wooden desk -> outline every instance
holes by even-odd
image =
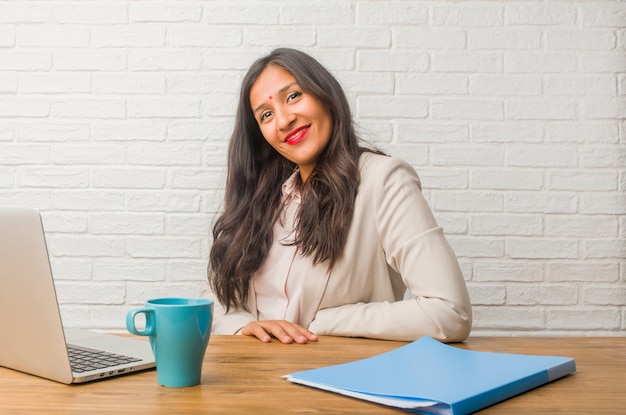
[[[157,384],[155,371],[151,371],[82,385],[67,386],[0,367],[0,414],[162,414],[173,415],[193,413],[229,414],[257,414],[310,413],[329,414],[352,413],[361,414],[408,413],[401,411],[287,382],[280,376],[293,372],[367,357],[399,347],[404,343],[348,338],[322,337],[318,343],[284,345],[276,342],[265,344],[247,336],[221,336],[213,335],[204,360],[202,384],[195,387],[178,389],[161,387]],[[626,410],[626,338],[583,338],[579,337],[541,338],[477,337],[455,346],[476,350],[516,353],[559,355],[576,358],[577,373],[483,410],[480,414],[624,414]]]

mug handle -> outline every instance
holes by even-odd
[[[136,335],[149,336],[153,336],[155,333],[155,326],[154,322],[155,318],[154,311],[155,310],[143,308],[145,309],[138,309],[132,310],[127,313],[126,320],[126,325],[129,332]],[[136,328],[135,324],[135,320],[136,314],[144,313],[146,320],[146,324],[145,329],[141,331]]]

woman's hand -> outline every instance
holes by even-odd
[[[242,329],[241,334],[244,335],[255,336],[263,342],[269,342],[272,336],[276,338],[284,344],[295,342],[300,344],[304,344],[310,341],[317,341],[318,337],[313,333],[307,329],[297,324],[284,320],[263,320],[261,321],[251,321]]]

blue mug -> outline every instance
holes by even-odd
[[[146,302],[145,308],[135,309],[128,312],[126,318],[126,325],[129,332],[136,335],[149,336],[150,342],[156,361],[158,384],[169,387],[186,387],[200,384],[203,359],[210,336],[213,313],[213,300],[200,298],[195,299],[181,298],[160,298],[150,300]],[[138,330],[135,323],[136,314],[145,314],[145,326],[144,330]]]

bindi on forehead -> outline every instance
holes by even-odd
[[[273,98],[274,97],[270,95],[269,98],[269,100],[272,100]]]

